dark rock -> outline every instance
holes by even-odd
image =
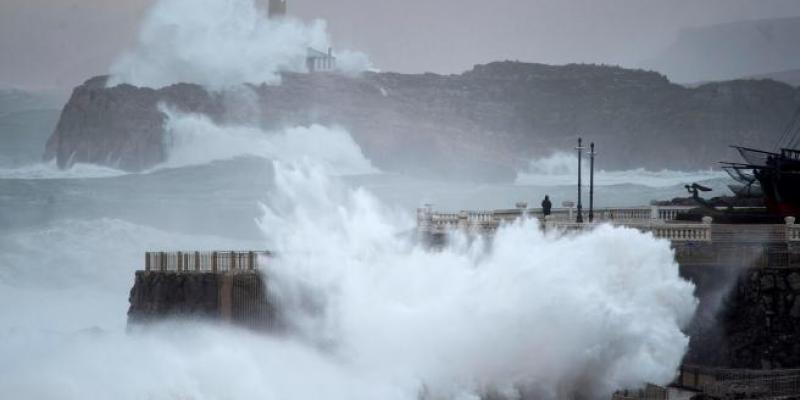
[[[512,179],[531,157],[547,156],[554,150],[571,150],[579,132],[591,133],[592,139],[602,146],[604,169],[651,168],[699,169],[711,167],[713,162],[728,157],[728,143],[754,147],[774,142],[800,102],[800,89],[772,81],[733,81],[688,88],[670,83],[665,77],[653,72],[594,65],[553,66],[512,62],[499,62],[479,66],[460,75],[366,73],[356,78],[330,74],[285,74],[281,86],[250,86],[255,95],[257,112],[249,117],[228,102],[224,94],[208,93],[198,85],[180,84],[155,90],[124,85],[106,89],[105,78],[95,78],[75,89],[47,146],[46,159],[56,158],[62,168],[76,162],[90,162],[136,171],[148,168],[164,159],[164,117],[157,107],[160,102],[180,110],[205,113],[219,123],[254,122],[268,129],[315,123],[343,126],[350,131],[367,156],[382,170],[418,174],[474,178]]]
[[[792,282],[791,276],[798,276],[797,270],[782,268],[759,268],[742,271],[740,276],[721,267],[710,270],[704,267],[695,269],[682,268],[682,274],[697,283],[700,308],[688,331],[691,337],[689,352],[686,357],[687,363],[734,368],[764,369],[769,368],[800,368],[800,296],[796,296],[790,284],[781,287],[775,283],[783,281]],[[721,295],[724,300],[717,306],[714,299]]]
[[[787,280],[791,289],[796,292],[800,292],[800,273],[795,272],[791,272],[787,277]]]
[[[800,297],[797,297],[793,302],[791,307],[790,314],[793,318],[800,318]]]
[[[763,290],[770,290],[774,288],[775,286],[775,281],[773,276],[762,276],[760,280],[760,289]]]

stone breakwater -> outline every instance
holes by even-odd
[[[128,322],[135,324],[154,322],[170,318],[220,320],[256,329],[266,329],[275,328],[277,317],[276,306],[268,299],[264,278],[257,271],[216,273],[212,272],[184,273],[137,271],[129,299]]]
[[[752,146],[775,142],[785,123],[800,104],[800,89],[770,80],[711,83],[693,89],[674,84],[658,73],[595,65],[553,66],[512,62],[501,62],[478,66],[460,75],[365,73],[357,77],[328,74],[284,74],[281,85],[249,85],[247,93],[212,93],[194,84],[180,84],[158,89],[122,85],[108,88],[105,77],[93,78],[74,90],[47,145],[45,159],[56,159],[62,168],[81,161],[138,172],[165,160],[164,115],[157,108],[161,102],[179,111],[202,113],[223,124],[247,123],[269,130],[315,123],[347,128],[368,158],[384,171],[477,179],[513,179],[517,170],[526,168],[530,159],[548,156],[555,150],[571,150],[578,132],[591,133],[592,140],[603,144],[603,169],[707,169],[714,160],[726,158],[729,143]]]

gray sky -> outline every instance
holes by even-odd
[[[800,15],[800,0],[417,0],[397,1],[359,0],[289,0],[289,12],[304,19],[319,17],[327,20],[336,46],[365,51],[379,69],[406,72],[458,73],[482,62],[507,59],[548,63],[597,62],[634,66],[664,49],[681,28],[739,20]],[[105,73],[113,58],[133,43],[139,22],[153,0],[0,0],[0,84],[29,88],[71,88],[91,76]]]

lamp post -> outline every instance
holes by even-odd
[[[578,137],[578,145],[576,148],[578,155],[578,189],[577,210],[577,214],[576,223],[583,223],[582,208],[582,171],[582,153],[584,149],[582,145],[582,138]]]
[[[589,154],[590,158],[590,186],[589,209],[589,223],[593,222],[593,205],[594,183],[594,161],[596,153],[595,150],[595,144],[592,142],[590,145],[590,150]]]

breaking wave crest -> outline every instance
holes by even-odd
[[[211,399],[215,398],[318,399],[321,392],[331,399],[472,399],[490,392],[517,399],[521,394],[546,399],[563,398],[579,392],[588,398],[606,398],[616,388],[671,381],[689,342],[681,330],[694,312],[693,285],[680,278],[668,243],[633,230],[607,226],[583,235],[561,237],[542,233],[533,222],[520,222],[502,227],[493,240],[470,242],[461,237],[442,250],[427,250],[413,239],[413,218],[386,206],[365,190],[345,187],[320,164],[308,160],[295,163],[278,162],[274,169],[275,190],[267,196],[259,222],[264,235],[248,243],[222,238],[172,233],[113,219],[57,222],[54,226],[6,234],[0,237],[0,301],[0,358],[12,361],[0,364],[0,386],[9,398],[28,398]],[[141,329],[125,330],[125,312],[132,275],[144,249],[217,248],[263,248],[265,244],[280,256],[267,264],[268,290],[281,309],[290,331],[279,336],[263,335],[208,323],[171,321]]]
[[[73,165],[69,168],[65,169],[59,169],[54,159],[53,161],[34,164],[19,167],[5,168],[0,168],[0,179],[80,179],[103,178],[119,176],[127,174],[127,172],[107,167],[91,164],[78,163]]]
[[[712,170],[698,171],[677,171],[671,170],[651,171],[641,168],[631,170],[615,171],[596,170],[595,175],[595,185],[604,186],[630,184],[654,187],[666,187],[728,177],[724,172]],[[554,186],[559,185],[575,185],[578,169],[576,155],[560,152],[544,158],[531,161],[527,169],[517,173],[516,184],[521,185]],[[589,168],[588,160],[584,159],[583,172],[588,185]]]
[[[372,381],[408,393],[427,393],[421,398],[444,399],[471,398],[495,389],[515,399],[524,394],[536,398],[563,398],[576,393],[599,399],[622,387],[638,387],[646,382],[667,383],[672,380],[689,342],[681,330],[694,313],[693,285],[680,278],[669,244],[637,231],[606,226],[584,235],[563,237],[543,234],[534,221],[524,221],[501,227],[494,239],[470,243],[462,239],[438,252],[426,250],[402,234],[413,227],[413,221],[401,213],[391,211],[363,189],[343,189],[319,166],[303,164],[278,164],[275,169],[276,189],[265,206],[261,226],[272,248],[285,256],[269,266],[270,291],[278,297],[298,335],[315,348],[325,348],[327,355]]]
[[[276,132],[267,132],[257,127],[244,125],[230,126],[220,126],[203,114],[186,114],[173,111],[166,107],[161,107],[167,118],[165,124],[167,161],[154,169],[161,169],[206,164],[214,161],[231,159],[246,156],[258,157],[273,160],[299,160],[305,158],[316,160],[332,173],[340,175],[369,174],[379,172],[363,154],[360,148],[347,131],[341,128],[330,128],[319,125],[289,128]]]

